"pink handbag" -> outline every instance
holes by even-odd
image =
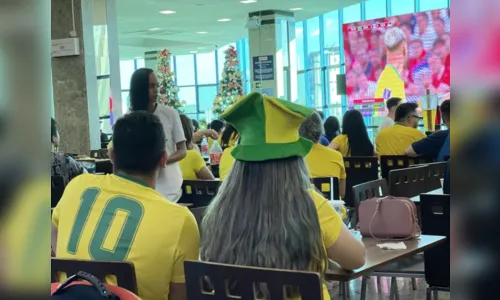
[[[407,198],[388,196],[383,198],[373,198],[362,201],[358,208],[359,223],[358,225],[360,233],[364,237],[371,237],[379,239],[410,239],[419,236],[421,232],[418,225],[417,210],[414,202]]]

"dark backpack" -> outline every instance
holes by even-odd
[[[111,300],[135,300],[139,298],[128,290],[115,286],[102,283],[97,277],[85,272],[79,271],[77,274],[70,277],[63,283],[51,283],[51,289],[52,299],[67,300],[104,300],[102,299]]]

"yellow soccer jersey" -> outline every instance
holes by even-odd
[[[57,257],[64,258],[113,261],[129,261],[134,264],[138,285],[138,295],[143,299],[168,299],[170,283],[185,283],[184,260],[197,260],[199,255],[199,234],[196,220],[188,209],[170,202],[153,189],[140,182],[128,177],[119,175],[98,175],[84,174],[72,180],[68,185],[52,216],[53,224],[58,228]]]
[[[404,81],[394,66],[388,63],[385,67],[378,80],[375,94],[375,98],[383,98],[384,91],[386,88],[391,90],[391,94],[390,97],[397,97],[403,99],[403,103],[405,100],[405,85]]]
[[[421,140],[427,136],[421,131],[417,129],[400,125],[401,124],[396,124],[389,127],[384,128],[377,134],[375,143],[376,145],[376,150],[378,157],[385,155],[404,155],[406,150],[412,143]]]

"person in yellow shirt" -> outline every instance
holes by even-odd
[[[378,156],[387,155],[405,155],[405,149],[413,143],[426,137],[426,135],[421,131],[417,129],[419,121],[424,119],[418,115],[417,111],[418,105],[414,103],[403,103],[397,107],[395,115],[395,124],[389,127],[383,129],[376,135],[376,151]]]
[[[367,129],[362,114],[357,110],[349,110],[344,114],[342,124],[342,133],[335,138],[330,144],[329,147],[340,152],[343,157],[360,156],[374,156],[374,147],[368,135]]]
[[[224,129],[224,130],[222,134],[219,138],[219,143],[223,150],[224,150],[229,147],[234,147],[236,144],[238,140],[239,136],[238,132],[232,125],[228,124]]]
[[[224,122],[220,120],[213,120],[210,124],[210,128],[208,129],[214,130],[217,134],[217,135],[219,138],[224,130]],[[208,137],[208,141],[209,149],[212,147],[214,139],[213,137]],[[218,140],[218,141],[220,145],[220,140]]]
[[[374,97],[388,99],[392,97],[401,98],[405,102],[405,83],[402,76],[407,59],[408,47],[405,33],[399,27],[392,27],[387,30],[384,35],[384,41],[387,51],[387,63],[378,80]]]
[[[202,156],[200,152],[196,150],[194,144],[192,143],[193,133],[193,129],[192,120],[185,115],[181,113],[180,117],[186,140],[187,153],[185,158],[180,161],[179,164],[182,172],[183,180],[213,180],[215,179],[211,171],[206,165],[206,163]]]
[[[231,153],[235,160],[231,172],[219,189],[217,194],[207,209],[202,224],[203,231],[200,254],[200,258],[207,261],[258,267],[310,271],[317,272],[323,277],[330,258],[346,269],[355,269],[364,265],[365,250],[363,244],[351,234],[339,215],[322,196],[310,188],[310,181],[304,158],[314,146],[312,142],[299,136],[298,129],[301,123],[313,113],[311,109],[283,100],[279,100],[257,93],[252,93],[240,99],[221,115],[224,120],[235,127],[241,135],[240,141]],[[323,284],[323,299],[330,299],[326,286]],[[266,291],[261,291],[263,298],[267,298]]]
[[[52,246],[58,258],[111,261],[128,261],[134,264],[138,287],[138,296],[143,299],[159,300],[172,299],[187,299],[186,294],[184,266],[184,260],[197,260],[199,256],[199,235],[197,223],[193,215],[187,208],[171,202],[155,190],[159,169],[164,167],[167,162],[165,136],[160,120],[153,114],[137,111],[125,115],[116,121],[113,134],[113,146],[110,150],[110,156],[114,169],[114,174],[102,175],[84,174],[72,180],[66,188],[60,201],[53,211],[52,218]]]
[[[300,125],[299,130],[300,136],[313,142],[314,144],[311,150],[305,158],[306,163],[308,167],[311,178],[324,177],[335,177],[339,179],[339,187],[340,191],[339,195],[343,199],[345,195],[346,181],[346,174],[343,157],[340,152],[324,146],[319,143],[320,139],[323,134],[323,128],[320,116],[316,113],[314,113]]]

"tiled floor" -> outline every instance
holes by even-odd
[[[427,285],[424,279],[416,279],[417,283],[417,290],[413,291],[410,278],[398,278],[398,287],[400,300],[426,300],[426,289]],[[389,299],[390,283],[390,278],[382,277],[380,281],[380,286],[377,286],[377,281],[375,277],[372,277],[368,282],[367,287],[366,300],[385,300]],[[360,299],[361,285],[361,279],[350,282],[350,300],[356,300]],[[336,281],[327,286],[333,286],[330,291],[331,299],[334,300],[343,298],[339,294],[339,285]],[[438,300],[450,300],[450,293],[439,292]]]

